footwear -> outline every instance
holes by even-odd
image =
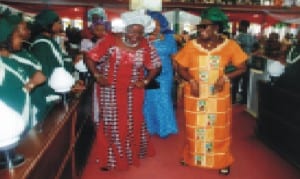
[[[0,169],[3,169],[11,167],[16,167],[20,165],[24,162],[24,159],[23,155],[17,154],[11,154],[10,157],[10,165],[6,159],[1,157],[0,162]]]
[[[104,172],[109,171],[110,171],[110,168],[108,167],[101,167],[100,170],[102,171],[106,171]]]
[[[188,166],[183,159],[182,161],[181,159],[180,164],[183,166]]]
[[[230,173],[230,167],[225,167],[227,168],[220,169],[219,172],[220,175],[229,175]]]

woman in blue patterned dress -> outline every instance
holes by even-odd
[[[178,131],[173,105],[172,96],[173,76],[172,55],[177,52],[177,46],[172,31],[168,27],[168,22],[162,14],[158,12],[148,11],[147,14],[151,16],[154,21],[155,19],[156,27],[154,32],[149,35],[149,39],[155,47],[160,58],[162,63],[162,69],[160,73],[156,78],[160,85],[158,89],[150,89],[146,90],[145,96],[144,109],[144,114],[148,130],[150,134],[156,134],[164,138],[171,134],[176,134]]]

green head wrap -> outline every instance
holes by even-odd
[[[219,25],[221,25],[223,26],[219,28],[223,28],[223,31],[227,31],[225,30],[229,28],[228,22],[228,18],[227,16],[220,8],[216,7],[211,7],[206,9],[202,12],[201,17],[203,19],[207,19]]]
[[[52,24],[58,19],[59,19],[59,18],[58,14],[51,10],[46,9],[48,10],[43,10],[38,14],[35,16],[35,24],[40,25],[40,26],[45,28]]]
[[[23,20],[22,18],[22,14],[16,14],[14,15],[10,14],[6,14],[2,16],[1,15],[0,22],[0,43],[1,43],[7,40],[8,38],[13,32],[16,28],[19,23]]]

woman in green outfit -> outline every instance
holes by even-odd
[[[6,102],[7,105],[12,107],[16,109],[23,117],[27,122],[28,126],[32,125],[29,122],[30,102],[30,98],[29,93],[34,88],[39,85],[45,81],[45,77],[41,71],[41,67],[30,54],[23,50],[22,49],[22,44],[23,40],[22,33],[22,29],[26,27],[26,23],[22,19],[22,15],[5,15],[0,20],[0,31],[1,35],[0,40],[1,70],[0,81],[1,87],[0,92],[2,100]]]
[[[30,106],[30,92],[37,86],[45,81],[45,76],[31,65],[31,61],[23,58],[16,58],[15,53],[20,51],[22,47],[22,43],[23,39],[19,29],[22,19],[20,15],[9,15],[3,16],[2,14],[0,21],[0,98],[0,116],[1,114],[0,123],[0,168],[6,167],[7,163],[3,158],[3,152],[10,160],[13,167],[24,161],[24,158],[20,155],[14,153],[12,149],[17,145],[26,128],[29,124]]]
[[[42,71],[49,79],[53,72],[57,67],[63,67],[66,71],[72,72],[73,70],[72,60],[65,54],[64,54],[62,49],[59,45],[55,40],[55,35],[62,32],[62,23],[58,15],[54,11],[50,10],[43,10],[35,16],[35,20],[32,26],[32,42],[30,50],[33,55],[38,59],[42,66]],[[59,96],[55,92],[48,84],[47,82],[38,89],[33,92],[33,101],[36,105],[38,110],[37,119],[42,121],[52,107],[54,103],[54,101],[59,99]]]

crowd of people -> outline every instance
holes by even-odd
[[[259,41],[248,33],[249,21],[240,21],[239,34],[236,38],[230,38],[224,35],[228,28],[228,16],[219,8],[213,7],[203,10],[201,14],[201,21],[197,26],[197,35],[190,39],[185,32],[184,43],[178,43],[175,33],[169,28],[169,23],[162,13],[143,9],[125,12],[119,15],[125,25],[116,27],[110,26],[103,8],[97,7],[88,11],[88,27],[82,31],[68,27],[64,32],[61,19],[55,11],[47,9],[40,12],[35,16],[32,23],[25,22],[21,13],[12,13],[7,10],[0,13],[0,92],[1,112],[8,109],[19,115],[14,115],[16,120],[22,121],[23,127],[7,138],[0,136],[0,148],[10,143],[6,141],[12,138],[24,136],[26,132],[44,120],[48,113],[60,98],[59,93],[65,93],[75,89],[84,89],[82,80],[88,76],[94,79],[92,99],[93,119],[97,128],[97,161],[101,170],[126,169],[131,165],[139,165],[141,158],[155,155],[155,147],[151,142],[151,135],[157,135],[164,139],[179,132],[175,112],[177,101],[174,97],[173,92],[176,88],[174,75],[178,75],[183,91],[183,106],[185,114],[185,141],[181,164],[187,166],[216,169],[223,175],[228,175],[234,159],[231,150],[232,102],[236,100],[232,97],[237,91],[241,78],[243,82],[244,99],[246,101],[249,65],[253,54],[260,50]],[[269,50],[275,45],[271,42],[265,42],[273,45],[266,45],[265,55],[271,58],[280,59],[283,55],[274,53],[283,52],[287,53],[287,68],[283,78],[279,80],[279,84],[291,87],[294,83],[287,83],[292,75],[294,81],[299,71],[299,43],[285,43],[284,50]],[[21,162],[20,156],[15,155],[15,163]],[[69,43],[64,47],[65,37],[69,37]]]

